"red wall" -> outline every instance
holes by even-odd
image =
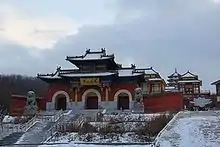
[[[73,101],[75,101],[75,95],[74,90],[72,91],[70,91],[70,87],[69,85],[59,84],[53,84],[49,86],[49,89],[48,89],[46,98],[48,102],[50,102],[52,101],[52,97],[56,92],[61,90],[67,92],[72,100]],[[132,95],[134,95],[134,89],[138,86],[135,84],[131,83],[127,83],[125,84],[115,84],[111,85],[111,91],[109,91],[109,101],[113,101],[114,100],[114,96],[117,91],[121,89],[125,89],[131,92]],[[102,99],[102,101],[105,101],[105,89],[104,87],[101,91],[101,88],[97,86],[83,86],[85,87],[81,87],[77,97],[78,97],[77,101],[81,101],[82,96],[84,92],[88,89],[95,89],[100,92]]]
[[[67,92],[70,96],[70,91],[69,93],[70,88],[67,84],[63,84],[57,83],[59,84],[54,83],[56,84],[50,84],[50,86],[48,88],[46,96],[47,102],[51,102],[52,101],[52,97],[56,92],[61,90]]]
[[[156,94],[151,96],[145,97],[144,98],[144,102],[145,112],[150,113],[160,112],[169,111],[178,111],[182,109],[183,109],[183,98],[181,93],[162,93],[160,94]]]
[[[130,91],[132,95],[134,95],[134,91],[136,87],[137,89],[137,85],[132,83],[128,83],[126,84],[113,84],[111,87],[111,91],[109,93],[109,99],[110,101],[114,101],[114,96],[118,90],[124,89],[129,91],[129,93]]]
[[[12,95],[11,98],[10,114],[11,115],[13,116],[22,115],[24,111],[26,104],[26,96],[22,96]],[[45,110],[46,108],[46,103],[45,99],[41,99],[37,98],[37,102],[39,110]]]

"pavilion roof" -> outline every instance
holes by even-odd
[[[74,61],[73,60],[75,61],[88,60],[97,60],[110,59],[114,58],[114,54],[108,55],[106,54],[106,50],[103,48],[101,48],[101,51],[91,51],[91,49],[87,49],[84,55],[78,56],[68,56],[67,55],[66,60],[70,61]]]
[[[220,84],[220,80],[218,80],[216,81],[211,83],[211,85],[215,85]]]
[[[174,73],[172,73],[172,74],[167,77],[169,78],[180,77],[181,75],[177,70],[177,69],[176,67]]]
[[[181,76],[182,78],[186,78],[190,77],[193,78],[197,78],[198,76],[194,74],[189,71],[188,71],[182,75]]]

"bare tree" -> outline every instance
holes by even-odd
[[[40,96],[42,97],[44,96],[47,89],[47,83],[35,77],[31,77],[20,75],[0,75],[0,105],[2,105],[9,110],[11,101],[11,94],[13,94],[26,95],[28,91],[32,90],[33,91],[36,93],[36,96]]]
[[[7,113],[7,111],[4,107],[0,105],[0,123],[2,131],[3,129],[3,120],[5,116]]]

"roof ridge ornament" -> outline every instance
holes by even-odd
[[[175,73],[178,73],[177,68],[175,68]]]
[[[101,52],[105,54],[106,54],[106,49],[105,48],[101,48]]]
[[[131,68],[134,69],[136,68],[136,65],[135,64],[131,64]]]
[[[91,49],[86,49],[86,54],[91,53]]]

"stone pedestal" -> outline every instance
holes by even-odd
[[[143,113],[144,111],[144,107],[142,103],[138,102],[134,102],[132,112],[137,113]]]

